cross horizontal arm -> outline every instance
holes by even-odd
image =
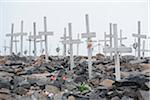
[[[108,34],[107,34],[106,33],[105,37],[114,37],[113,33],[112,35]]]
[[[20,36],[17,34],[6,34],[6,37],[13,36],[18,37],[16,36]]]
[[[115,52],[116,51],[122,53],[131,53],[132,52],[132,48],[124,47],[119,48],[115,49],[115,48],[106,47],[102,50],[106,53]]]
[[[13,34],[16,36],[24,36],[28,34],[24,32],[25,33],[19,32]]]
[[[54,32],[50,31],[48,32],[39,32],[39,35],[54,35]]]
[[[146,35],[136,34],[132,34],[133,37],[144,38],[146,38]]]
[[[106,41],[106,42],[111,40],[99,40],[97,41],[100,42],[105,42]]]
[[[44,42],[46,40],[36,40],[36,42]]]
[[[81,36],[83,38],[87,38],[96,37],[96,33],[94,32],[91,32],[87,33],[82,33]]]
[[[59,37],[62,39],[69,39],[69,36],[65,37]]]
[[[126,37],[121,37],[123,38],[118,38],[118,40],[123,40],[128,38]]]
[[[40,39],[42,37],[39,35],[35,36],[29,36],[29,39]]]
[[[13,40],[13,42],[19,42],[19,40]]]
[[[76,44],[83,43],[78,39],[74,40],[70,40],[60,41],[64,44]]]

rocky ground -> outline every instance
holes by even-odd
[[[114,61],[109,59],[110,58],[105,57],[101,54],[97,54],[97,55],[92,57],[93,63],[93,77],[90,81],[88,78],[88,74],[87,57],[84,56],[74,57],[76,67],[71,71],[69,69],[69,57],[65,57],[49,56],[49,62],[45,62],[45,58],[43,55],[34,60],[32,57],[20,57],[15,55],[11,56],[0,56],[0,100],[150,100],[150,83],[149,85],[150,77],[150,58],[144,58],[139,61],[138,62],[134,56],[123,56],[119,59],[121,59],[121,75],[122,81],[115,81],[114,68]]]

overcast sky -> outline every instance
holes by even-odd
[[[134,42],[134,38],[132,37],[132,33],[137,33],[137,21],[141,21],[141,30],[142,34],[145,34],[150,36],[148,33],[148,5],[147,0],[131,0],[119,0],[115,0],[115,2],[111,2],[107,0],[104,1],[106,2],[84,2],[88,0],[82,0],[82,2],[79,0],[75,0],[75,2],[72,1],[74,0],[69,0],[72,2],[56,2],[59,0],[55,0],[55,2],[49,2],[53,0],[36,1],[32,0],[33,1],[28,2],[24,0],[17,0],[9,2],[11,0],[0,0],[0,49],[1,53],[4,53],[2,46],[4,46],[4,41],[6,41],[6,45],[9,46],[10,40],[10,38],[6,37],[5,38],[6,33],[10,33],[11,29],[11,23],[14,23],[14,32],[20,32],[20,23],[22,19],[24,22],[24,31],[30,33],[28,32],[33,32],[33,22],[36,22],[37,26],[37,32],[39,31],[43,31],[43,16],[47,17],[48,26],[47,26],[49,31],[54,31],[54,36],[49,36],[49,40],[48,44],[49,48],[49,52],[50,56],[51,54],[55,55],[57,54],[55,49],[59,45],[63,50],[62,45],[59,41],[60,41],[60,37],[63,36],[63,28],[68,26],[68,22],[72,22],[73,35],[73,39],[77,38],[77,33],[82,33],[86,31],[85,26],[85,14],[89,14],[90,27],[90,31],[95,32],[96,32],[97,37],[92,39],[97,40],[104,39],[104,32],[109,32],[109,24],[110,22],[115,23],[117,23],[118,27],[118,33],[120,28],[121,29],[123,30],[123,36],[125,36],[129,39],[123,41],[123,42],[126,46],[130,46]],[[87,55],[86,44],[84,43],[80,45],[80,49],[79,53],[83,55]],[[24,42],[24,50],[28,49],[28,42]],[[150,48],[150,42],[146,40],[146,48]],[[94,54],[98,52],[98,50],[95,46],[94,53]],[[74,54],[76,54],[76,45],[74,45]],[[18,52],[20,48],[20,44],[18,44]],[[86,39],[82,39],[83,42]],[[9,50],[6,51],[9,53]],[[40,49],[39,47],[38,52]],[[146,53],[149,54],[150,56],[150,53]],[[24,41],[26,37],[25,36]],[[139,2],[134,2],[137,1]]]

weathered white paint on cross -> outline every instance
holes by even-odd
[[[9,46],[6,46],[6,40],[4,40],[4,46],[3,47],[5,56],[6,54],[7,49],[11,49],[10,48]]]
[[[12,22],[11,29],[11,33],[10,34],[6,34],[6,37],[11,37],[10,42],[10,55],[12,55],[13,51],[13,39],[14,35],[13,34],[14,28],[14,24]]]
[[[68,24],[69,38],[69,40],[65,40],[61,42],[64,44],[69,44],[70,48],[70,69],[72,70],[74,68],[74,64],[73,53],[73,44],[77,44],[81,42],[79,39],[72,39],[72,25],[73,24],[69,23]]]
[[[29,56],[31,56],[31,41],[34,41],[30,38],[31,36],[31,32],[29,32],[29,35],[27,41],[29,41]]]
[[[41,44],[40,45],[41,50],[40,51],[42,55],[43,52],[43,42],[44,42],[46,41],[42,39],[42,37],[40,39],[36,40],[36,42]]]
[[[118,39],[117,28],[117,24],[113,24],[113,31],[114,35],[113,33],[114,43],[114,48],[108,47],[103,49],[104,52],[109,52],[107,53],[114,52],[115,56],[115,72],[116,80],[119,81],[121,79],[120,74],[120,64],[119,57],[119,53],[128,53],[132,52],[132,49],[127,47],[118,47]]]
[[[29,36],[29,39],[33,39],[34,45],[34,56],[36,59],[37,54],[36,41],[36,40],[41,38],[41,36],[40,35],[36,35],[36,23],[34,21],[33,26],[33,35]]]
[[[67,51],[66,50],[66,44],[63,43],[62,41],[63,41],[66,41],[69,37],[66,36],[66,28],[64,28],[64,33],[63,37],[60,38],[62,39],[61,43],[62,42],[63,46],[63,56],[66,56]]]
[[[79,56],[79,44],[83,43],[84,42],[78,42],[77,45],[77,56]],[[78,34],[77,37],[78,40],[80,41],[80,34]]]
[[[104,49],[107,45],[107,42],[111,40],[107,40],[106,36],[106,32],[104,32],[104,40],[100,40],[97,42],[101,43],[99,42],[104,42]],[[106,58],[106,54],[105,52],[105,56]]]
[[[21,21],[21,31],[17,33],[13,33],[16,34],[18,36],[20,36],[20,43],[21,41],[20,46],[20,51],[21,49],[20,53],[20,56],[23,56],[23,36],[26,36],[28,34],[25,32],[23,32],[23,21]]]
[[[52,36],[54,33],[51,31],[47,31],[47,19],[48,18],[44,17],[44,32],[39,32],[39,33],[41,36],[44,35],[45,39],[44,38],[45,42],[45,60],[48,61],[48,55],[49,57],[48,50],[48,39],[47,38],[50,34]]]
[[[15,40],[12,41],[15,43],[15,48],[16,54],[18,53],[17,46],[18,48],[17,42],[18,44],[19,40],[17,40],[17,36],[19,35],[15,35]]]
[[[120,28],[120,38],[117,39],[120,40],[120,46],[123,46],[122,41],[128,38],[126,37],[122,37],[122,30]]]
[[[10,55],[14,54],[13,53],[13,42],[15,42],[15,45],[16,49],[15,47],[16,51],[17,51],[17,44],[18,40],[17,42],[16,37],[19,35],[15,34],[14,33],[14,24],[12,22],[11,27],[11,33],[7,34],[6,33],[6,37],[11,37],[10,42]],[[15,41],[14,39],[15,36]],[[16,53],[17,53],[17,52],[16,52]]]
[[[142,22],[138,21],[138,34],[133,34],[132,33],[133,37],[137,37],[138,39],[138,61],[141,57],[141,51],[140,53],[141,47],[141,38],[144,38],[145,40],[146,36],[147,35],[141,35],[141,23]]]
[[[145,49],[145,40],[143,40],[142,46],[143,46],[141,50],[139,51],[142,51],[142,56],[144,59],[145,55],[145,52],[150,52],[150,50],[149,49]]]
[[[92,77],[92,58],[91,60],[92,54],[92,43],[90,42],[92,42],[91,38],[94,37],[96,37],[96,33],[94,32],[90,32],[89,23],[89,19],[88,14],[85,15],[86,27],[86,33],[83,33],[81,34],[82,38],[87,38],[88,44],[87,42],[88,56],[88,65],[89,79],[93,78]]]
[[[110,46],[108,47],[112,48],[113,46],[113,39],[114,35],[112,33],[112,23],[109,23],[109,34],[106,34],[105,37],[110,39]],[[110,58],[112,61],[113,57],[113,52],[110,52]]]

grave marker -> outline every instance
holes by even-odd
[[[137,37],[138,39],[138,61],[141,57],[141,51],[140,53],[141,47],[141,38],[144,38],[145,40],[146,36],[147,35],[141,35],[141,23],[142,22],[138,21],[138,34],[133,34],[132,33],[133,37]]]
[[[70,69],[72,70],[74,68],[74,64],[73,53],[73,44],[77,44],[81,42],[80,40],[76,39],[72,39],[72,25],[73,24],[69,23],[68,24],[69,38],[69,40],[63,40],[62,43],[65,44],[69,44],[70,48]]]
[[[89,19],[88,14],[85,15],[86,27],[86,33],[82,33],[82,38],[87,38],[88,43],[87,41],[88,56],[88,65],[89,79],[93,78],[92,77],[92,58],[91,60],[92,54],[92,42],[91,38],[94,37],[96,37],[96,33],[94,32],[90,32],[89,23]]]
[[[119,81],[121,79],[120,74],[120,64],[119,53],[128,53],[132,52],[132,49],[127,47],[118,47],[118,39],[117,28],[117,24],[113,24],[113,31],[114,35],[113,33],[114,43],[114,48],[111,47],[107,47],[102,50],[105,52],[109,52],[107,53],[114,52],[115,56],[115,71],[116,81]]]
[[[48,55],[49,57],[48,50],[48,39],[47,38],[50,34],[52,37],[53,33],[52,31],[47,31],[47,19],[48,18],[44,17],[44,32],[39,32],[39,33],[41,36],[44,35],[45,39],[44,38],[45,42],[45,60],[48,61]]]

